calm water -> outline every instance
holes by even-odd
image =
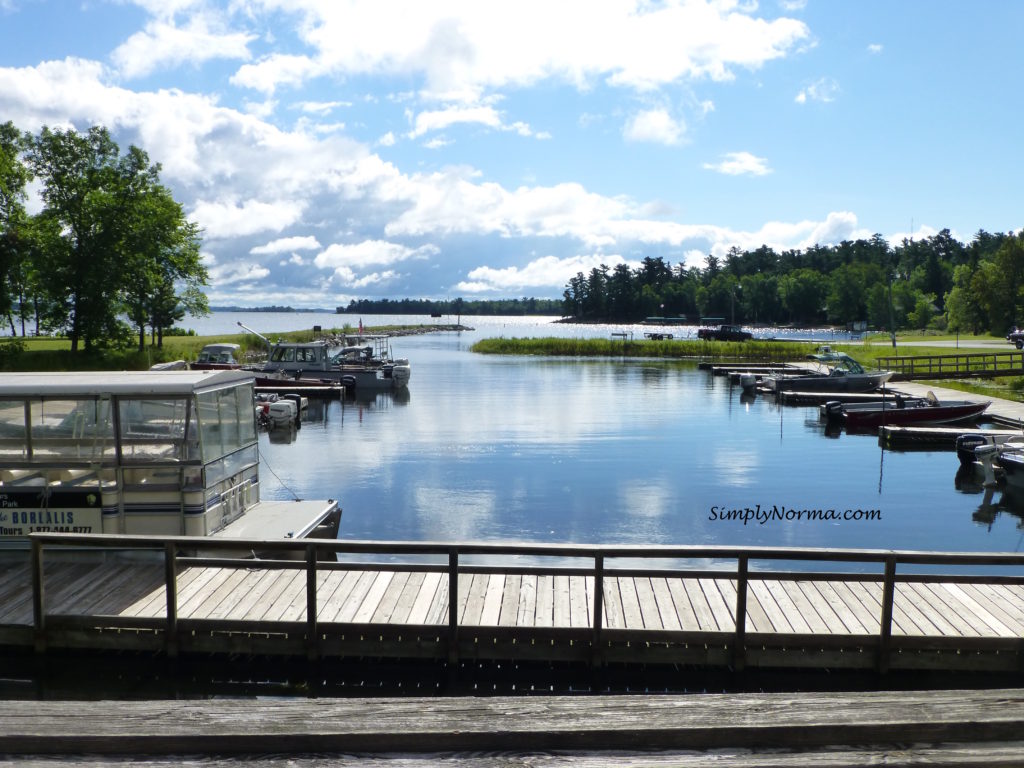
[[[407,395],[379,395],[369,402],[312,404],[308,419],[294,435],[261,436],[263,494],[272,498],[336,498],[343,507],[341,538],[403,540],[830,546],[961,551],[1016,551],[1022,546],[1022,516],[1010,512],[1019,505],[998,491],[991,497],[955,489],[956,457],[952,452],[883,452],[872,435],[827,436],[814,408],[778,407],[771,397],[743,397],[740,389],[689,364],[628,360],[605,361],[492,357],[470,354],[469,344],[484,336],[586,335],[607,337],[612,331],[631,330],[642,338],[642,327],[568,326],[521,318],[462,318],[475,331],[396,338],[394,354],[410,358],[414,370]],[[266,332],[339,325],[352,317],[331,315],[221,315],[210,317],[199,333],[233,332],[235,319]],[[721,518],[730,510],[758,509],[879,510],[881,519],[854,521],[770,520],[764,523]],[[395,321],[391,318],[363,317],[366,325]]]

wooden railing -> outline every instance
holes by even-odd
[[[893,371],[897,379],[933,379],[971,377],[990,377],[1024,373],[1024,351],[1013,351],[1009,352],[949,354],[929,356],[901,356],[879,357],[876,364],[879,369]]]
[[[748,585],[751,580],[882,582],[882,598],[876,642],[878,671],[887,670],[893,627],[893,608],[896,583],[1024,584],[1024,553],[949,553],[889,550],[711,546],[603,546],[556,544],[518,544],[350,541],[315,539],[266,541],[218,539],[203,537],[157,537],[39,533],[30,535],[33,582],[33,619],[36,650],[46,650],[51,623],[77,625],[76,616],[56,616],[46,613],[44,566],[47,552],[70,548],[93,548],[162,551],[166,596],[166,616],[155,620],[103,615],[102,626],[163,629],[166,654],[177,656],[179,627],[178,572],[188,566],[246,569],[301,569],[306,572],[305,651],[311,659],[319,658],[317,575],[330,570],[347,570],[443,573],[447,575],[448,597],[446,629],[449,661],[457,660],[459,643],[459,576],[467,574],[503,574],[581,576],[594,578],[592,620],[586,630],[596,654],[604,639],[603,608],[605,579],[615,577],[705,578],[735,580],[737,596],[733,615],[732,662],[738,669],[744,666]],[[218,631],[239,631],[259,623],[192,619],[189,626]],[[804,570],[816,563],[858,563],[875,569],[862,572]],[[242,559],[252,552],[301,555],[301,559]],[[202,556],[200,547],[235,554],[239,556]],[[557,561],[550,565],[523,565],[523,558]],[[564,637],[582,640],[579,629],[563,628]],[[930,572],[937,567],[960,569],[956,574]],[[388,556],[387,562],[369,562],[367,556]],[[965,573],[968,567],[988,569],[989,573]],[[773,566],[778,570],[750,568],[753,563]],[[1014,568],[1012,573],[994,573],[1001,568]],[[653,566],[639,566],[635,563],[657,561]],[[714,565],[733,562],[732,568]]]

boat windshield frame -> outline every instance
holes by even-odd
[[[808,355],[809,358],[817,361],[830,368],[830,375],[861,374],[867,373],[863,366],[850,356],[840,353],[831,353],[827,354],[820,354]]]

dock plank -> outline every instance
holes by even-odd
[[[503,603],[507,577],[502,574],[490,574],[487,579],[487,587],[484,598],[484,603],[479,622],[481,626],[498,626]]]
[[[686,592],[698,622],[698,631],[714,631],[718,629],[717,622],[699,581],[692,578],[683,578],[682,583],[683,587]]]
[[[505,586],[497,621],[497,625],[510,627],[515,626],[518,619],[520,591],[523,577],[517,574],[510,574],[505,577]]]
[[[678,578],[671,578],[666,581],[671,596],[676,616],[683,631],[697,631],[701,628],[699,622],[682,579]]]
[[[590,616],[591,612],[591,604],[588,600],[586,577],[579,575],[571,575],[569,579],[569,626],[579,628],[591,626]]]
[[[655,603],[660,617],[661,625],[667,630],[681,630],[681,624],[675,606],[674,600],[668,584],[668,579],[664,577],[652,577],[651,584]]]
[[[406,572],[394,572],[390,583],[369,620],[371,623],[390,624],[410,578],[413,574]]]
[[[390,586],[395,576],[395,571],[382,571],[377,573],[359,606],[353,616],[353,623],[369,623],[380,607],[380,603]]]
[[[643,617],[635,579],[626,577],[619,577],[617,581],[619,586],[619,594],[623,612],[625,629],[644,629]]]
[[[525,574],[521,577],[515,627],[534,626],[537,607],[538,575],[534,574]]]
[[[794,631],[785,613],[778,604],[774,595],[764,580],[760,578],[751,578],[748,582],[749,594],[748,605],[751,601],[750,597],[755,601],[762,614],[767,618],[771,626],[769,632],[780,633],[790,633]]]
[[[359,573],[353,586],[337,613],[334,621],[344,623],[351,623],[378,575],[372,571],[364,571]]]
[[[409,623],[408,618],[417,597],[421,589],[427,574],[420,572],[406,573],[402,587],[388,619],[389,624],[400,624]]]

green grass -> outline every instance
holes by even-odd
[[[680,359],[684,358],[707,359],[783,360],[799,359],[814,351],[816,345],[799,343],[758,341],[724,342],[693,340],[624,340],[589,338],[546,338],[491,338],[478,341],[471,347],[471,351],[482,354],[544,356],[597,357],[638,357]]]
[[[10,339],[0,345],[0,371],[145,370],[157,363],[178,360],[194,361],[204,345],[212,343],[239,343],[243,354],[265,355],[267,345],[256,336],[246,333],[205,336],[165,336],[162,347],[150,346],[148,336],[145,351],[139,352],[136,346],[130,348],[71,353],[69,340],[65,338],[37,337]],[[272,334],[267,337],[273,340],[310,341],[315,338],[312,330]],[[324,335],[352,332],[351,326],[323,331]],[[11,344],[23,347],[22,351],[4,348]]]

